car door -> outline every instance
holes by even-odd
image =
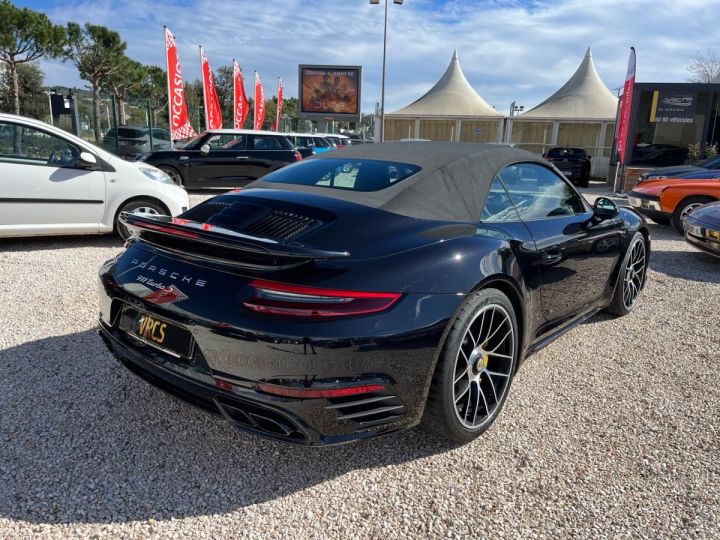
[[[230,134],[225,133],[214,135],[203,143],[211,148],[207,155],[197,151],[193,152],[186,164],[191,171],[193,177],[196,182],[197,187],[235,187],[246,182],[238,182],[247,176],[247,164],[248,156],[245,150],[246,136],[239,134]]]
[[[550,168],[537,163],[519,163],[504,168],[499,174],[523,222],[528,226],[536,244],[536,264],[539,269],[543,313],[546,321],[557,321],[570,316],[587,307],[604,295],[614,266],[618,258],[622,223],[620,219],[595,222],[592,210],[573,187]]]
[[[0,231],[20,233],[45,232],[97,232],[104,210],[106,190],[104,173],[101,169],[91,170],[82,166],[79,158],[81,152],[89,151],[69,139],[33,126],[10,122],[0,122],[0,131],[4,134],[0,138]]]
[[[245,160],[246,170],[245,182],[253,181],[263,176],[268,173],[271,167],[282,161],[283,153],[289,151],[283,145],[279,137],[271,135],[261,135],[257,134],[248,136],[248,143]]]

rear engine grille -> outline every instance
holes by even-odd
[[[277,240],[290,240],[307,231],[320,225],[320,221],[314,218],[282,210],[275,210],[259,205],[242,202],[229,203],[224,201],[211,201],[197,206],[184,214],[183,218],[225,228],[252,236]]]
[[[288,212],[275,210],[246,227],[243,232],[250,235],[278,240],[289,240],[312,227],[319,225],[318,221],[312,218],[295,214]]]
[[[243,401],[218,397],[216,401],[219,408],[225,417],[232,421],[245,427],[253,429],[269,435],[287,438],[297,441],[302,441],[307,438],[300,428],[289,418],[275,411]]]
[[[369,393],[360,395],[327,399],[332,404],[325,408],[335,410],[338,415],[335,420],[355,422],[360,426],[368,426],[393,422],[402,418],[406,413],[406,409],[401,400],[396,395],[380,393]]]

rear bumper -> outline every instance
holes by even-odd
[[[351,340],[291,336],[267,331],[261,332],[179,316],[131,296],[104,274],[100,284],[100,318],[99,333],[108,348],[123,365],[148,382],[182,400],[231,422],[240,429],[275,439],[302,445],[326,445],[341,444],[414,426],[421,418],[439,345],[448,320],[413,330],[408,329],[395,335]],[[116,324],[120,308],[129,303],[144,311],[159,315],[192,332],[195,345],[192,358],[181,359],[134,339]],[[264,383],[332,387],[367,384],[381,384],[382,389],[340,398],[305,398],[285,397],[260,391],[259,384]],[[393,320],[406,321],[412,320],[397,311]],[[447,303],[448,318],[454,310],[453,303]],[[433,301],[425,297],[424,302],[429,304]]]

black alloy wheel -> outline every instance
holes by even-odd
[[[519,352],[517,320],[512,304],[505,294],[495,289],[483,289],[470,295],[466,300],[452,326],[438,361],[427,402],[423,422],[424,427],[434,433],[457,442],[467,442],[477,437],[491,426],[502,408],[511,385]]]
[[[642,233],[636,232],[624,257],[612,302],[605,310],[613,315],[624,316],[636,308],[637,301],[644,284],[648,261],[646,243]]]

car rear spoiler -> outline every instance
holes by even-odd
[[[166,216],[147,216],[122,212],[119,217],[121,223],[127,228],[131,235],[130,241],[140,240],[163,250],[221,263],[237,265],[258,270],[275,270],[291,267],[311,259],[330,259],[348,257],[350,252],[331,251],[306,246],[293,242],[286,242],[244,234],[226,228],[185,219]]]

